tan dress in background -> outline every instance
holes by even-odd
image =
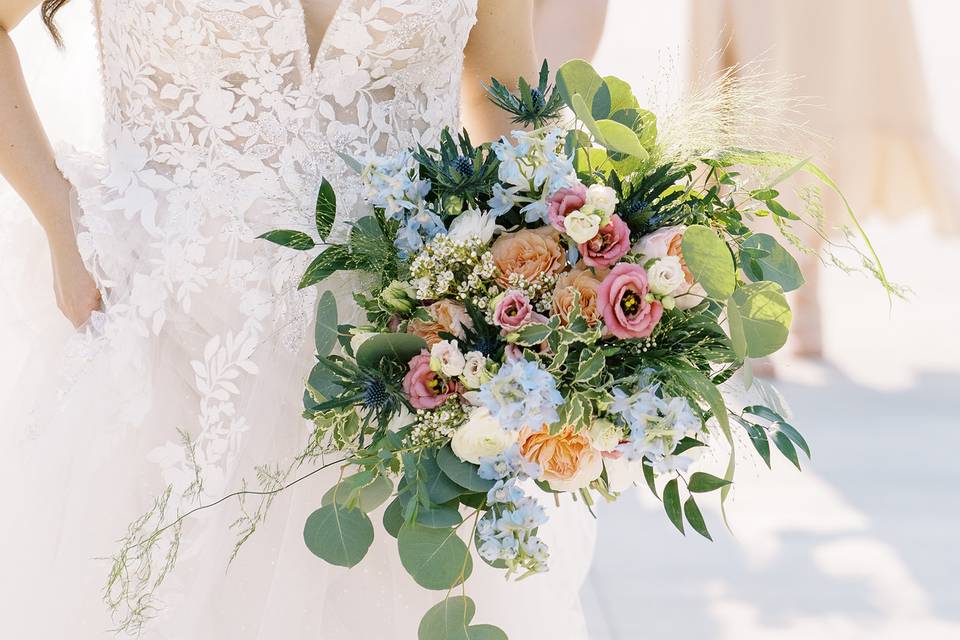
[[[701,79],[737,63],[756,62],[767,72],[798,77],[793,90],[818,106],[804,107],[798,117],[807,123],[811,131],[826,137],[826,144],[810,148],[841,187],[857,211],[897,219],[924,209],[934,215],[939,230],[960,232],[960,221],[948,177],[948,159],[934,138],[929,96],[908,0],[691,0],[692,77]],[[828,223],[843,223],[843,212],[826,200]]]

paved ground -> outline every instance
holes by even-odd
[[[779,387],[795,412],[795,423],[808,437],[815,457],[802,474],[786,464],[776,464],[773,474],[745,461],[731,507],[733,535],[723,530],[717,513],[711,513],[716,544],[678,535],[665,520],[659,505],[644,491],[603,510],[592,582],[596,598],[590,598],[595,639],[623,640],[667,634],[678,640],[707,638],[886,639],[914,637],[937,640],[960,637],[960,566],[954,544],[960,533],[958,450],[960,446],[960,341],[955,333],[960,314],[960,290],[949,267],[960,257],[960,242],[937,243],[921,222],[870,229],[894,274],[915,288],[913,300],[888,311],[884,297],[861,279],[828,275],[825,296],[831,314],[826,363],[781,362]],[[905,253],[899,253],[903,236],[921,240]]]

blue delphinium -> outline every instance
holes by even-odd
[[[374,206],[382,208],[389,219],[402,220],[410,213],[417,210],[419,204],[431,189],[431,182],[419,179],[417,165],[410,150],[384,157],[374,157],[362,172],[365,199]]]
[[[425,208],[422,202],[413,214],[408,217],[398,230],[395,245],[402,258],[406,258],[421,251],[426,243],[438,235],[447,231],[439,215]]]
[[[628,394],[618,387],[613,390],[614,400],[609,409],[610,413],[618,416],[630,431],[628,440],[617,448],[630,460],[648,459],[659,473],[685,467],[690,461],[687,457],[671,455],[678,442],[684,437],[697,435],[702,429],[703,425],[685,397],[662,397],[655,385],[633,394]]]
[[[482,478],[489,480],[501,480],[514,477],[520,480],[531,478],[538,478],[540,474],[540,468],[536,463],[526,460],[522,455],[518,444],[513,444],[498,455],[489,457],[481,457],[478,474]]]
[[[533,533],[548,520],[545,511],[535,499],[526,495],[519,482],[540,476],[539,466],[524,459],[517,444],[513,445],[497,456],[481,458],[478,474],[483,478],[497,481],[487,494],[487,501],[491,508],[477,525],[478,551],[487,562],[504,561],[511,572],[523,569],[530,573],[546,571],[549,554],[546,545]]]
[[[518,359],[504,364],[493,378],[480,388],[479,399],[506,430],[517,431],[528,425],[537,429],[545,425],[551,425],[559,420],[557,409],[563,402],[563,398],[557,389],[555,379],[536,363],[522,359]]]

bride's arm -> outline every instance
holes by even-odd
[[[9,33],[27,13],[41,3],[37,0],[3,0],[0,4],[0,173],[13,187],[28,205],[47,235],[52,257],[58,306],[66,317],[76,326],[82,325],[99,305],[99,294],[93,280],[85,269],[78,250],[70,213],[70,185],[57,168],[52,148],[39,120],[24,79],[18,54]]]
[[[462,93],[463,121],[475,143],[496,139],[519,126],[511,124],[511,116],[488,101],[481,83],[489,85],[491,77],[495,77],[512,89],[516,88],[517,79],[522,76],[535,85],[540,67],[536,52],[533,27],[534,0],[479,0],[476,24],[471,33],[465,52],[464,72]]]

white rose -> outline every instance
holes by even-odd
[[[569,214],[565,217],[564,224],[567,235],[578,244],[582,244],[588,242],[594,238],[599,231],[601,222],[601,216],[582,209]]]
[[[492,376],[487,368],[487,358],[480,352],[474,351],[466,354],[464,370],[461,375],[463,381],[467,389],[474,390],[478,389],[492,378]]]
[[[516,441],[517,433],[508,432],[501,426],[499,421],[490,415],[489,410],[484,407],[473,409],[467,422],[460,427],[453,436],[451,442],[451,447],[453,451],[461,460],[475,464],[479,464],[481,458],[495,456],[501,453]]]
[[[616,192],[612,188],[599,184],[593,184],[587,190],[585,201],[586,205],[591,205],[601,212],[604,219],[608,219],[612,216],[619,201],[616,196]]]
[[[647,269],[648,282],[650,290],[655,294],[662,296],[671,295],[681,287],[685,285],[685,276],[680,259],[675,256],[665,256],[660,258]]]
[[[450,239],[460,242],[465,242],[476,236],[485,244],[489,243],[497,229],[496,218],[490,212],[482,213],[477,210],[469,210],[461,213],[452,221],[447,235]]]
[[[626,458],[626,456],[622,456],[616,459],[610,458],[605,458],[604,463],[607,474],[608,486],[610,491],[619,493],[628,489],[642,481],[643,481],[643,466],[642,459],[631,461]]]
[[[463,373],[466,362],[464,355],[460,352],[456,340],[450,341],[443,340],[433,345],[430,355],[430,366],[433,371],[438,372],[442,372],[445,376],[452,377],[458,376]]]
[[[585,454],[580,464],[579,471],[571,478],[567,480],[551,480],[549,483],[550,488],[555,491],[577,491],[587,487],[590,483],[599,478],[603,471],[603,458],[598,450],[590,448]]]
[[[602,419],[597,419],[591,426],[588,432],[594,448],[602,452],[606,452],[613,451],[620,443],[623,433],[621,429],[608,420]]]

